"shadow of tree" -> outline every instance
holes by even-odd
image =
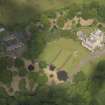
[[[90,85],[90,90],[92,98],[91,104],[92,103],[94,105],[94,104],[97,105],[98,104],[96,98],[101,89],[102,89],[105,82],[105,60],[101,61],[97,64],[97,65],[94,71],[91,76]]]

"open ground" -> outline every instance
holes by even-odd
[[[80,60],[87,56],[89,53],[89,51],[81,46],[80,42],[79,41],[75,41],[71,39],[68,39],[63,38],[56,40],[49,43],[48,44],[45,49],[43,53],[42,53],[40,57],[42,61],[43,60],[44,60],[49,64],[54,64],[57,68],[58,70],[62,69],[67,70],[70,74],[74,74],[75,73],[74,68],[77,68],[75,67],[79,64]]]
[[[100,60],[103,60],[105,56],[105,51],[101,50],[103,51],[97,51],[94,53],[93,54],[83,47],[79,41],[75,41],[71,39],[60,38],[60,39],[53,41],[47,44],[46,48],[45,49],[41,55],[40,54],[40,59],[45,61],[49,64],[52,64],[56,66],[57,70],[66,70],[69,74],[70,75],[72,76],[81,70],[88,76],[93,72],[94,68]]]

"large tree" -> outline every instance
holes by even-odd
[[[12,75],[11,71],[8,70],[8,68],[12,67],[12,59],[8,57],[0,57],[0,81],[4,82],[2,83],[10,84],[12,80]]]

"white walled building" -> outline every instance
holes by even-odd
[[[98,29],[96,30],[94,32],[90,34],[90,36],[86,38],[84,38],[85,34],[79,32],[77,32],[77,35],[81,41],[82,40],[82,44],[85,48],[88,48],[90,51],[94,52],[94,51],[96,48],[101,48],[103,46],[103,41],[104,41],[104,33],[102,31]],[[80,33],[80,34],[79,33]],[[82,35],[82,36],[81,36]],[[81,37],[80,37],[81,36]]]

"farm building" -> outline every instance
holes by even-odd
[[[93,32],[89,34],[91,35],[89,37],[85,37],[87,36],[82,32],[81,31],[77,32],[77,34],[78,38],[82,41],[82,45],[86,48],[93,52],[95,52],[93,51],[97,48],[101,48],[103,46],[104,38],[104,33],[100,30],[98,29]]]

